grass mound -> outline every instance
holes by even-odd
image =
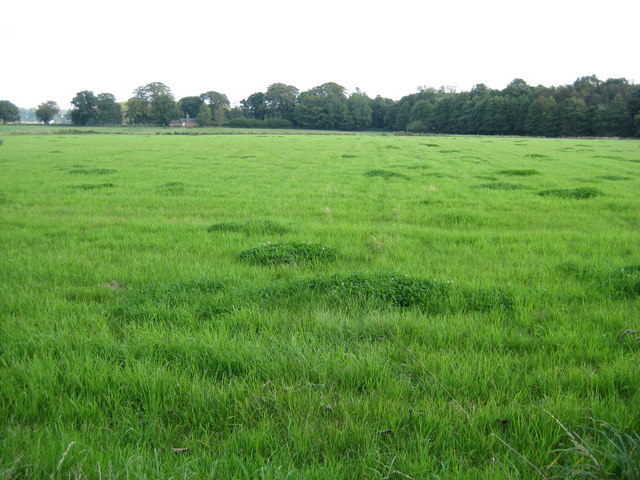
[[[304,264],[321,263],[335,261],[337,258],[337,253],[333,248],[309,242],[294,242],[274,243],[269,242],[262,243],[257,247],[246,250],[242,252],[238,255],[239,260],[255,265],[272,265],[295,264]]]
[[[76,168],[68,171],[70,174],[97,175],[103,175],[112,174],[118,172],[115,169],[101,168],[85,169],[87,168]]]
[[[468,289],[455,287],[452,282],[443,282],[387,272],[368,272],[366,273],[341,273],[292,281],[282,286],[270,287],[261,291],[260,296],[269,300],[288,300],[294,297],[303,297],[312,302],[320,300],[326,301],[332,306],[349,301],[370,302],[379,307],[417,308],[423,311],[433,313],[471,311],[479,311],[484,312],[496,309],[511,310],[516,303],[508,292],[497,289]]]
[[[259,234],[284,234],[290,232],[291,230],[288,226],[269,220],[251,219],[253,220],[248,220],[232,222],[221,222],[207,227],[207,231],[211,233],[221,232],[222,233],[245,233],[246,235]]]
[[[549,158],[549,156],[547,155],[535,153],[530,153],[532,154],[528,154],[525,156],[532,158]]]
[[[203,278],[194,280],[167,282],[156,282],[120,291],[118,300],[110,310],[111,317],[118,320],[135,321],[177,321],[182,319],[209,316],[217,311],[212,297],[223,290],[225,284],[219,280]]]
[[[574,278],[589,285],[592,289],[600,292],[608,296],[627,298],[634,298],[640,296],[640,264],[625,266],[621,268],[604,268],[586,265],[580,265],[573,262],[565,262],[557,266],[559,270],[566,275]]]
[[[398,178],[409,179],[406,175],[400,173],[387,170],[379,169],[373,169],[375,170],[370,170],[364,173],[365,176],[374,177],[381,177],[386,179],[391,178]]]
[[[496,173],[511,176],[529,176],[538,175],[541,173],[537,170],[533,169],[505,169],[507,170],[502,170]]]
[[[543,196],[552,196],[560,198],[569,199],[587,199],[596,197],[602,195],[601,191],[595,188],[591,187],[578,187],[580,188],[568,189],[554,189],[546,190],[538,192],[538,195]]]
[[[110,188],[114,188],[116,185],[112,183],[103,183],[99,184],[81,184],[72,186],[71,188],[82,190],[92,190]]]
[[[521,184],[508,183],[504,182],[490,182],[492,183],[487,183],[479,185],[479,189],[480,188],[495,190],[527,190],[531,188]]]

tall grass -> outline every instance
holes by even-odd
[[[258,135],[92,135],[46,131],[47,135],[13,135],[3,126],[0,174],[0,476],[7,478],[367,478],[527,479],[568,475],[586,465],[567,432],[579,434],[609,475],[630,475],[620,466],[636,455],[640,374],[636,367],[640,344],[630,332],[637,331],[640,219],[638,142],[587,139],[591,152],[581,151],[574,140],[440,137],[425,141],[424,137],[283,135],[263,132]],[[598,190],[598,196],[539,194],[547,191],[580,192],[586,187]],[[602,419],[587,426],[596,430],[580,431],[586,417]]]

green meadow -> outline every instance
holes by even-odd
[[[296,479],[464,479],[639,478],[640,437],[640,300],[640,142],[623,140],[296,134],[269,131],[238,135],[157,135],[151,130],[122,129],[122,135],[101,135],[43,128],[14,132],[3,126],[0,166],[0,478],[179,479],[187,478]]]

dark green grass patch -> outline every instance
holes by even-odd
[[[551,196],[559,198],[568,199],[587,199],[596,197],[602,195],[601,191],[595,188],[591,187],[578,187],[580,188],[568,189],[554,189],[546,190],[538,192],[538,195],[543,196]]]
[[[621,156],[611,155],[595,155],[591,158],[603,159],[616,160],[621,161],[625,161],[629,160]]]
[[[385,148],[390,149],[400,149],[400,147],[393,145],[386,145]]]
[[[440,145],[433,143],[421,143],[420,145],[427,147],[439,147]]]
[[[71,188],[81,190],[95,190],[102,189],[115,188],[116,186],[115,184],[111,183],[102,183],[98,184],[84,184],[74,185],[69,188]]]
[[[190,319],[208,317],[225,310],[220,307],[216,307],[215,296],[224,289],[225,283],[216,279],[202,278],[193,280],[169,282],[157,282],[131,287],[118,292],[116,301],[109,310],[110,315],[114,320],[135,321],[171,321],[176,323]]]
[[[427,177],[444,178],[460,178],[455,175],[439,172],[434,172],[432,173],[425,173],[420,176],[424,176]]]
[[[599,179],[613,181],[621,181],[632,180],[632,177],[627,176],[615,175],[601,175],[594,178]]]
[[[391,307],[414,308],[431,313],[470,311],[511,310],[515,305],[515,300],[509,292],[499,289],[481,289],[461,288],[454,286],[453,282],[445,282],[386,272],[369,272],[367,273],[344,273],[294,280],[283,285],[269,287],[260,291],[259,295],[268,300],[287,300],[293,298],[302,298],[309,302],[326,301],[332,305],[348,303],[354,301],[367,303],[373,307]]]
[[[291,228],[283,224],[269,220],[252,219],[250,220],[226,222],[217,223],[207,227],[207,231],[211,233],[245,233],[246,235],[259,234],[284,234],[290,232]]]
[[[387,170],[379,169],[373,169],[375,170],[370,170],[364,173],[365,176],[374,177],[381,177],[386,179],[393,178],[399,178],[408,179],[409,177],[405,175],[400,173]]]
[[[525,155],[528,157],[538,159],[545,159],[550,157],[547,155],[535,153]]]
[[[452,149],[450,150],[440,150],[439,153],[447,154],[452,153],[462,153],[458,150]]]
[[[343,156],[342,154],[342,158],[348,159],[351,158],[357,158],[357,155],[348,154],[344,154]]]
[[[87,168],[77,168],[75,169],[69,170],[70,175],[71,174],[96,175],[103,175],[112,174],[118,172],[115,169],[101,168],[85,169]]]
[[[605,268],[588,265],[583,265],[572,262],[563,262],[558,266],[558,270],[564,274],[582,282],[586,284],[592,289],[608,296],[627,298],[634,298],[640,296],[640,264],[626,266],[618,268]]]
[[[505,169],[507,170],[503,170],[496,172],[499,174],[511,176],[528,176],[539,175],[540,171],[533,169]]]
[[[175,181],[173,182],[168,182],[162,185],[158,188],[159,193],[166,194],[182,194],[186,192],[186,186],[184,183]]]
[[[479,185],[478,188],[488,189],[493,190],[527,190],[531,188],[525,185],[512,183],[502,182],[490,182],[492,183],[487,183]]]
[[[273,243],[272,242],[262,243],[257,247],[246,250],[237,255],[240,261],[256,265],[308,264],[331,262],[337,260],[337,253],[333,248],[319,244],[312,243],[294,242]]]

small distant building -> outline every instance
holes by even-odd
[[[197,126],[197,122],[195,118],[185,117],[187,118],[181,118],[170,122],[169,126],[174,127],[193,127]]]

